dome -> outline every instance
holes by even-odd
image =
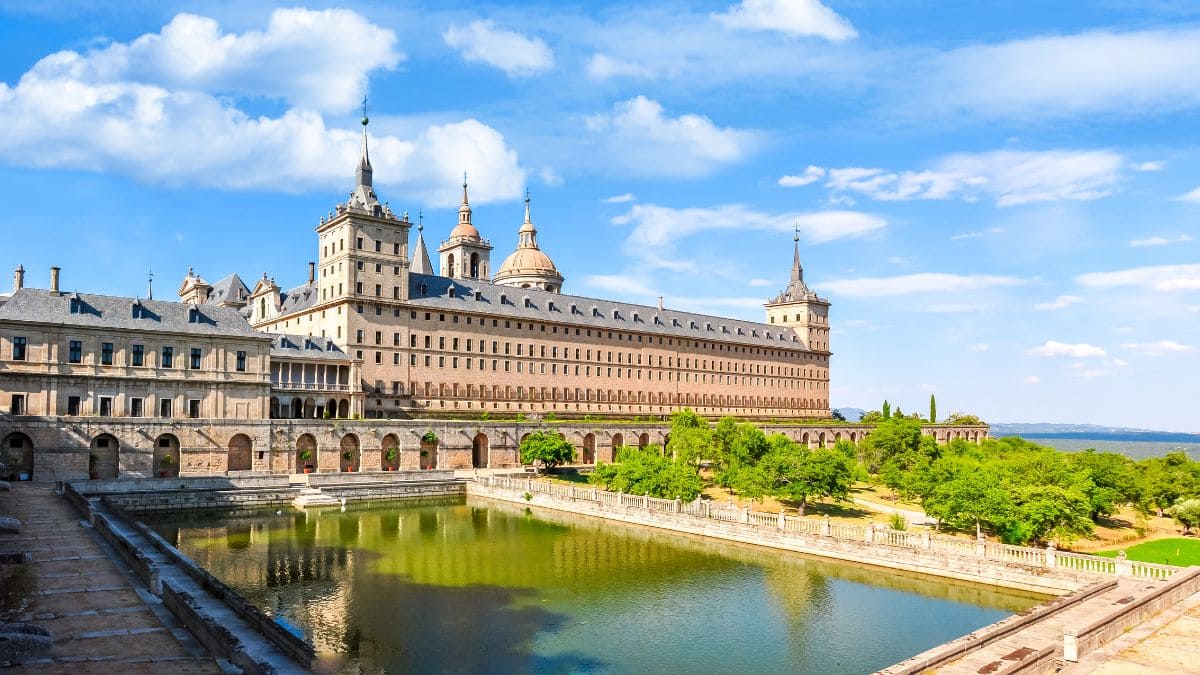
[[[501,265],[495,276],[498,281],[508,276],[531,275],[558,276],[558,271],[551,259],[539,249],[531,248],[519,248],[507,257]]]
[[[519,241],[516,250],[505,259],[494,276],[493,282],[500,285],[528,288],[537,288],[558,293],[564,279],[550,258],[538,247],[536,239],[537,231],[531,221],[529,209],[529,197],[527,192],[525,221],[519,230]]]

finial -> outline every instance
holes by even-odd
[[[152,268],[148,268],[148,287],[147,300],[153,300],[153,292],[152,287],[154,275],[153,276]],[[192,269],[189,266],[189,275]]]
[[[524,198],[525,206],[525,224],[531,224],[530,205],[530,195],[528,187],[525,192],[525,200]]]
[[[423,231],[423,209],[418,210],[418,220],[419,218],[418,227],[418,231],[421,232]]]
[[[794,241],[798,243],[799,235],[799,226],[798,221],[797,221],[794,226]]]
[[[362,113],[361,124],[365,127],[369,123],[369,119],[367,116],[367,98],[364,94],[361,107]]]
[[[463,185],[462,183],[463,191],[463,207],[469,206],[468,195],[468,186],[467,173],[468,172],[464,171],[463,176]],[[462,209],[459,211],[462,212]]]

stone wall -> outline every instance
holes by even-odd
[[[614,448],[623,445],[664,445],[669,435],[669,423],[657,422],[572,421],[547,423],[503,421],[429,420],[197,420],[145,418],[73,418],[0,416],[0,444],[16,434],[27,436],[33,445],[33,479],[39,481],[76,480],[89,478],[89,454],[116,458],[114,473],[101,473],[99,477],[142,478],[218,475],[240,476],[298,473],[309,463],[315,473],[338,473],[347,463],[356,471],[382,470],[386,464],[385,447],[397,448],[396,464],[400,470],[418,470],[425,465],[441,469],[519,467],[518,446],[525,435],[546,427],[560,434],[575,446],[578,461],[613,461]],[[871,431],[871,426],[852,424],[764,425],[766,433],[782,433],[810,447],[831,445],[840,439],[858,441]],[[976,443],[989,435],[987,425],[923,425],[923,433],[944,441],[959,437]],[[230,471],[231,449],[249,443],[250,469]],[[159,459],[164,454],[178,455],[171,466],[164,466]],[[308,461],[297,458],[301,446],[311,449]],[[431,432],[438,440],[422,444],[422,437]],[[109,444],[103,451],[95,446],[101,438]],[[347,450],[353,458],[344,461]],[[429,453],[422,462],[421,451]]]

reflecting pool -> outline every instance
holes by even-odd
[[[329,510],[167,514],[145,519],[165,538],[270,614],[298,628],[316,645],[322,672],[359,672],[832,673],[861,673],[876,670],[1038,603],[1038,596],[807,558],[801,555],[698,538],[486,500],[458,500]]]

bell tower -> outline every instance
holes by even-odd
[[[829,301],[820,297],[807,287],[803,277],[804,271],[800,261],[797,230],[794,234],[794,256],[790,279],[787,287],[777,296],[765,304],[767,323],[793,328],[810,351],[829,353]]]
[[[440,274],[445,277],[487,281],[490,277],[490,254],[493,248],[490,242],[482,238],[472,221],[472,210],[469,204],[467,177],[464,172],[463,193],[463,200],[458,212],[458,222],[451,232],[449,238],[438,247],[440,259]]]

